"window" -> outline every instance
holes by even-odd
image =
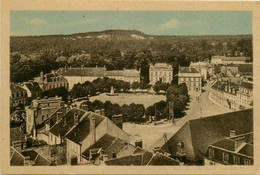
[[[153,76],[153,72],[151,72],[151,76]]]
[[[44,119],[44,115],[42,115],[42,122]]]
[[[210,148],[209,149],[209,158],[212,159],[214,158],[214,149]]]
[[[51,142],[53,140],[52,135],[51,133]]]
[[[239,165],[240,163],[240,157],[236,156],[233,156],[233,164]]]
[[[224,162],[228,163],[229,159],[229,154],[227,153],[223,153],[223,162]]]
[[[247,159],[244,159],[244,165],[251,165],[251,160]]]

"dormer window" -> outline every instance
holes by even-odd
[[[214,159],[214,149],[210,148],[209,149],[209,157],[210,159]]]

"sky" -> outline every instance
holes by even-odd
[[[123,29],[138,30],[147,34],[160,35],[227,35],[248,34],[252,34],[252,11],[10,11],[10,30],[11,36],[38,35],[61,34],[68,34],[93,31],[100,31],[110,29]]]

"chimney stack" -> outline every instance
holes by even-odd
[[[88,111],[88,105],[86,104],[82,104],[80,108],[86,111]]]
[[[105,116],[105,109],[101,109],[100,111],[100,115]]]
[[[51,70],[51,73],[54,74],[55,74],[55,70]]]
[[[94,112],[98,114],[101,114],[101,110],[95,110]]]
[[[232,137],[236,136],[236,131],[234,130],[230,130],[230,137]]]
[[[90,132],[92,135],[93,141],[93,145],[96,141],[96,137],[95,128],[95,119],[96,118],[92,117],[90,119]]]
[[[121,114],[117,115],[113,115],[112,118],[112,122],[121,129],[123,128],[123,115]]]
[[[41,71],[40,74],[40,80],[42,83],[43,79],[43,71]]]

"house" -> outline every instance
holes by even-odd
[[[253,165],[254,161],[254,153],[253,148],[254,150],[253,141],[253,132],[246,133],[244,134],[238,135],[237,136],[235,131],[234,130],[231,136],[229,137],[209,145],[209,146],[206,153],[205,160],[204,158],[205,165]]]
[[[151,152],[143,149],[139,147],[129,147],[131,148],[130,150],[128,145],[118,153],[117,152],[117,156],[111,159],[103,161],[105,162],[105,165],[112,166],[116,166],[120,165],[121,166],[132,166],[130,165],[139,166],[159,166],[157,165],[164,166],[175,166],[180,165],[180,162],[170,157],[158,152],[154,153]]]
[[[87,154],[85,151],[87,150],[107,134],[108,135],[119,139],[123,141],[128,142],[129,138],[129,135],[122,130],[122,129],[118,127],[110,120],[108,118],[96,113],[91,112],[87,112],[87,114],[85,115],[79,120],[77,125],[76,125],[65,135],[67,148],[67,162],[70,164],[77,164],[81,163],[86,162],[88,161]],[[82,153],[86,153],[85,155]]]
[[[51,162],[40,154],[34,150],[28,150],[20,152],[13,147],[11,145],[10,152],[10,165],[13,166],[47,166],[51,165]]]
[[[194,164],[203,164],[205,155],[206,155],[209,145],[213,144],[226,138],[234,136],[238,136],[243,134],[248,133],[253,131],[253,109],[248,109],[239,111],[221,114],[202,118],[190,120],[185,123],[176,133],[172,134],[167,134],[167,139],[162,137],[147,150],[160,149],[171,154],[171,156],[175,157],[185,162],[191,162]]]
[[[22,128],[20,127],[13,127],[15,128],[10,128],[10,145],[19,150],[23,148],[24,145],[25,147],[26,138],[25,134]]]
[[[28,82],[23,83],[23,84],[22,88],[26,90],[27,94],[28,97],[32,99],[34,99],[41,96],[42,94],[42,90],[37,82],[30,81]]]
[[[218,56],[213,56],[211,62],[211,63],[216,64],[244,64],[250,61],[250,58],[248,57],[234,57]]]
[[[17,107],[19,105],[25,105],[23,106],[27,105],[27,100],[28,98],[26,90],[22,88],[22,87],[17,84],[13,83],[10,83],[10,92],[11,90],[10,97],[10,106],[13,107]]]
[[[173,67],[171,65],[164,63],[157,63],[153,64],[150,64],[149,72],[149,76],[150,84],[153,85],[158,81],[160,81],[164,83],[171,83],[173,79]]]
[[[125,69],[125,68],[122,70],[114,70],[106,71],[104,76],[110,78],[112,78],[118,80],[122,80],[126,82],[129,82],[131,84],[134,82],[140,82],[140,68],[139,70],[129,69]]]
[[[211,98],[217,102],[218,103],[227,108],[234,110],[238,110],[239,108],[238,102],[237,99],[237,95],[239,88],[239,84],[231,82],[218,81],[212,85],[211,90]]]
[[[89,81],[91,82],[96,79],[99,78],[103,78],[105,74],[106,70],[106,68],[104,67],[71,67],[67,68],[66,66],[63,68],[59,68],[57,71],[58,74],[65,77],[68,81],[69,86],[68,89],[71,90],[75,84],[80,83],[84,83],[85,81]]]
[[[34,77],[34,82],[37,82],[43,91],[45,91],[57,88],[63,87],[67,89],[68,89],[68,83],[67,79],[63,76],[57,73],[54,72],[56,71],[51,71],[51,73],[43,74],[43,72],[40,72],[40,76],[35,78]]]
[[[202,76],[203,81],[204,80],[208,80],[207,79],[209,73],[208,72],[208,63],[206,62],[202,62],[198,61],[200,62],[191,62],[190,65],[191,68],[195,68],[198,72],[199,71]]]
[[[188,91],[189,92],[201,92],[202,90],[202,77],[199,71],[198,72],[195,68],[189,67],[179,67],[178,80],[178,84],[185,83],[187,85]]]
[[[26,107],[26,131],[27,133],[31,133],[33,128],[38,129],[39,129],[39,126],[46,120],[58,109],[62,107],[64,107],[64,102],[61,97],[59,97],[55,96],[57,97],[53,97],[47,98],[47,97],[40,99],[41,98],[35,99],[31,102],[31,105]]]
[[[250,108],[253,106],[253,84],[249,82],[241,82],[240,86],[239,84],[239,89],[237,93],[237,99],[239,107],[239,109],[243,109]]]
[[[81,120],[82,117],[88,114],[87,113],[87,112],[83,110],[75,108],[71,108],[73,109],[68,110],[65,114],[61,115],[59,120],[56,120],[55,124],[52,125],[53,121],[54,120],[50,120],[50,127],[49,131],[48,129],[46,130],[48,134],[48,139],[47,143],[50,145],[62,144],[65,143],[65,136],[74,126],[78,124],[78,120]]]

